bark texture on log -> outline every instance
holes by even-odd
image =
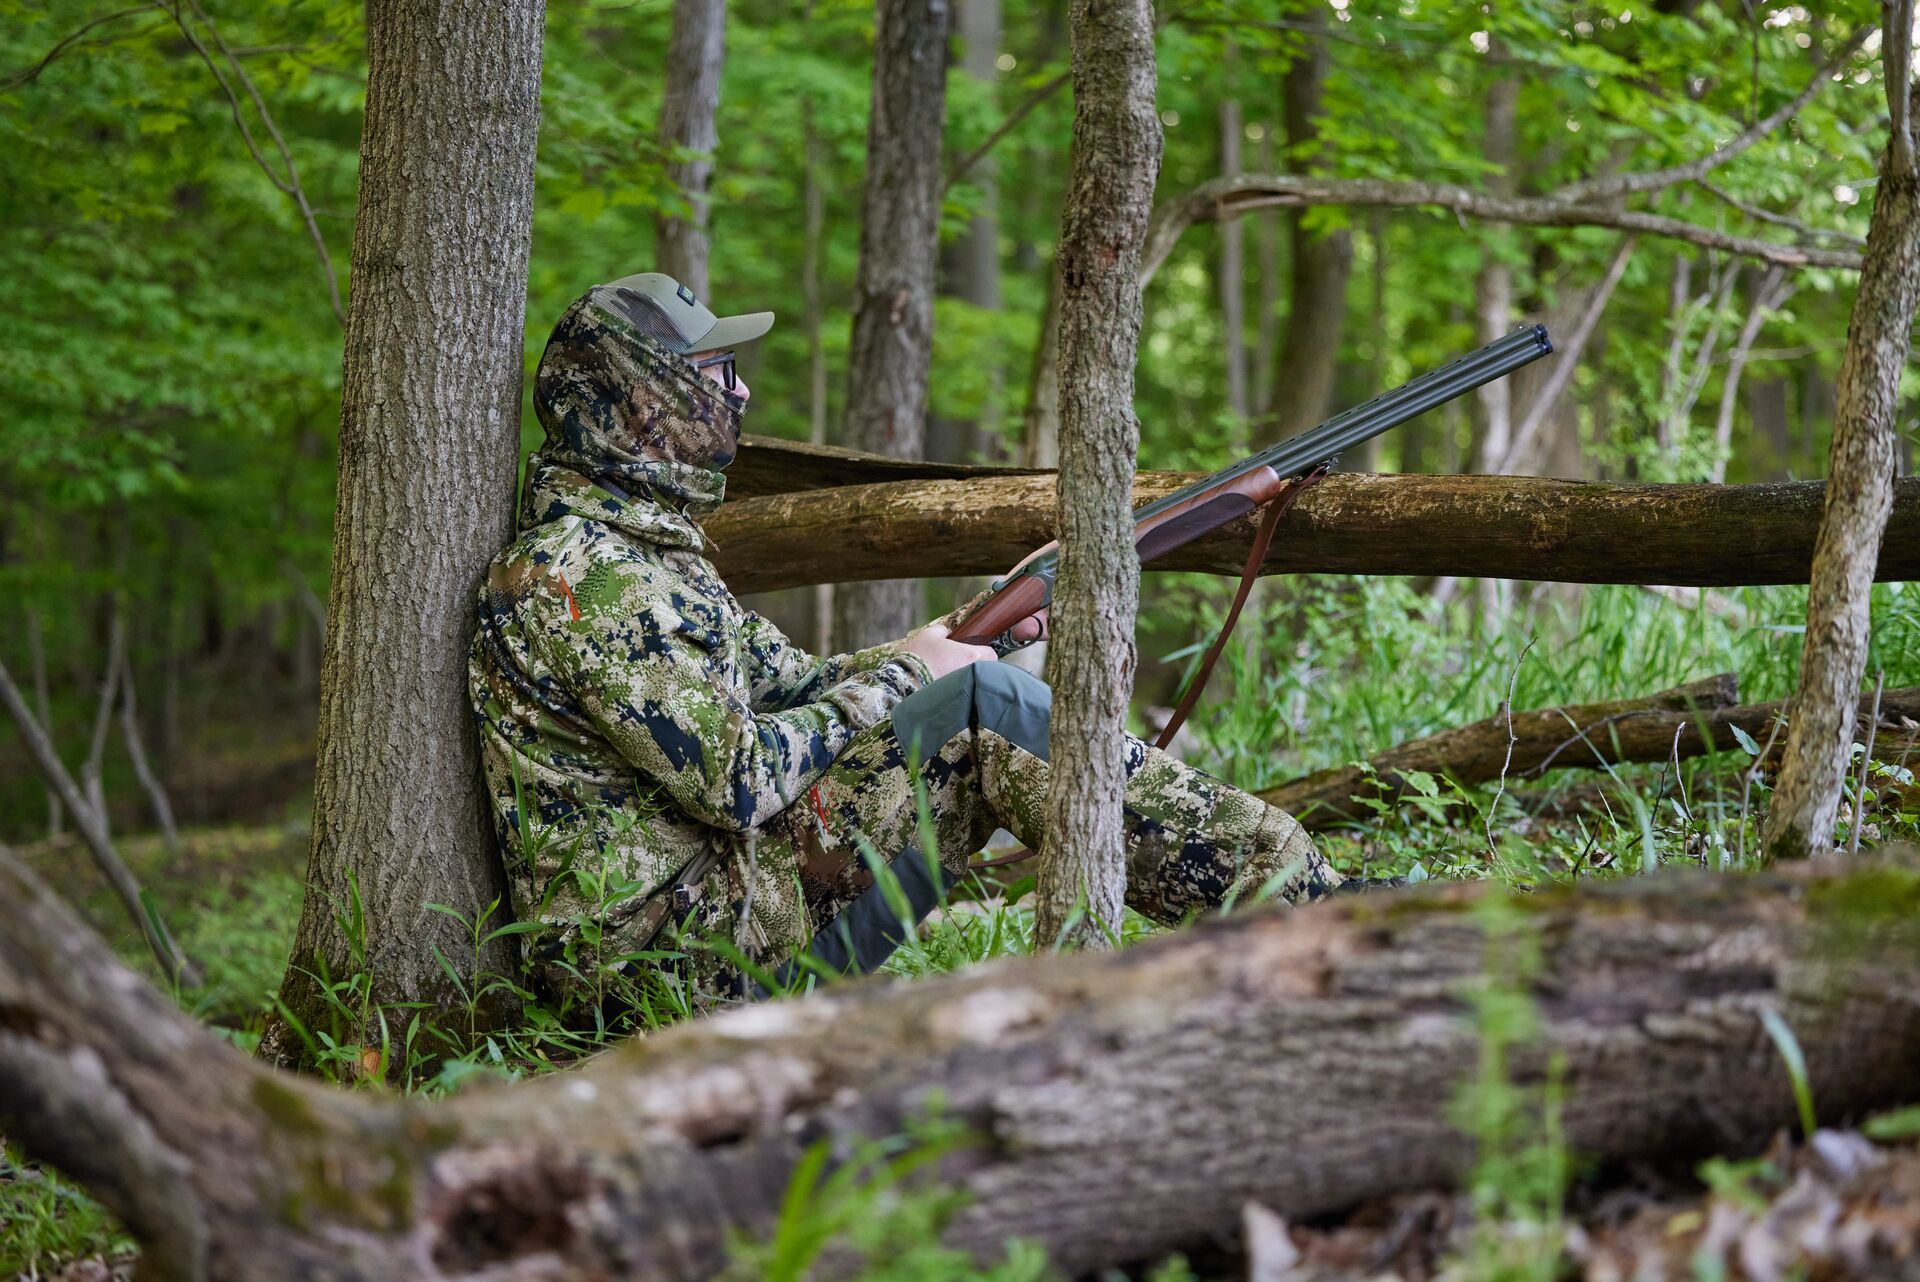
[[[631,1279],[672,1282],[712,1276],[730,1228],[765,1229],[806,1148],[892,1135],[936,1107],[976,1137],[941,1168],[974,1199],[948,1234],[956,1244],[993,1253],[1010,1234],[1036,1238],[1070,1274],[1175,1250],[1233,1225],[1248,1198],[1290,1218],[1326,1213],[1387,1192],[1454,1183],[1472,1164],[1473,1145],[1448,1122],[1453,1089],[1477,1071],[1470,999],[1492,936],[1535,943],[1540,967],[1524,984],[1542,1032],[1511,1061],[1512,1080],[1537,1084],[1558,1060],[1568,1146],[1594,1162],[1754,1149],[1797,1114],[1790,1080],[1758,1016],[1774,1010],[1800,1041],[1821,1119],[1832,1124],[1920,1093],[1910,1068],[1920,1054],[1920,872],[1855,861],[1743,877],[1671,874],[1521,897],[1499,914],[1474,911],[1484,885],[1402,893],[1217,919],[1109,957],[1030,958],[940,980],[857,986],[696,1022],[615,1050],[579,1071],[429,1102],[333,1091],[245,1060],[124,970],[35,877],[0,855],[0,893],[24,928],[0,933],[0,1131],[85,1182],[138,1236],[153,1277],[172,1279]]]
[[[1308,491],[1281,525],[1264,572],[1473,576],[1545,581],[1712,586],[1807,582],[1824,487],[1816,481],[1730,486],[1608,483],[1518,477],[1337,474]],[[735,592],[763,591],[810,583],[884,577],[911,563],[924,576],[1000,574],[1057,534],[1052,476],[995,474],[847,487],[728,503],[704,524],[718,543],[716,561]],[[1882,581],[1920,579],[1920,478],[1899,479],[1876,574]],[[1242,519],[1151,563],[1150,568],[1239,575],[1256,525]],[[1134,502],[1146,503],[1197,479],[1193,474],[1147,473],[1135,478]]]
[[[1517,739],[1506,773],[1512,780],[1538,777],[1550,769],[1583,768],[1694,757],[1738,748],[1732,726],[1764,745],[1776,720],[1789,714],[1786,700],[1736,706],[1734,677],[1725,675],[1649,697],[1514,713],[1512,728]],[[1309,829],[1326,828],[1347,820],[1373,818],[1375,811],[1351,800],[1356,794],[1386,798],[1402,796],[1409,769],[1446,775],[1466,785],[1499,779],[1507,748],[1507,717],[1501,715],[1409,742],[1369,758],[1385,791],[1366,783],[1360,770],[1342,766],[1316,772],[1260,792],[1261,799],[1290,811]],[[1902,717],[1920,719],[1920,687],[1885,692],[1878,726],[1898,734]],[[1862,698],[1856,720],[1848,723],[1849,742],[1865,733],[1873,696]]]
[[[379,5],[367,10],[368,81],[344,366],[338,485],[307,891],[281,999],[310,1029],[330,1026],[317,974],[371,973],[376,1001],[427,1003],[429,1012],[454,1008],[461,999],[435,959],[435,945],[458,969],[474,965],[474,947],[459,924],[424,907],[436,903],[470,915],[505,897],[505,883],[481,791],[464,661],[475,626],[475,585],[512,532],[521,403],[522,355],[544,16],[544,0]],[[299,1052],[287,1024],[275,1020],[262,1041],[262,1055],[290,1059]],[[342,931],[337,907],[358,901],[365,917],[364,951]],[[481,970],[512,974],[511,948],[499,942],[482,951]]]
[[[1876,190],[1864,261],[1839,377],[1825,503],[1816,543],[1794,718],[1763,840],[1763,853],[1769,859],[1810,857],[1831,852],[1851,739],[1850,709],[1865,673],[1870,627],[1870,590],[1894,500],[1899,383],[1911,348],[1911,329],[1920,295],[1920,177],[1907,124],[1920,103],[1920,87],[1908,84],[1906,37],[1888,42],[1887,76],[1893,128]],[[1886,30],[1905,33],[1913,29],[1913,0],[1884,5]]]
[[[919,458],[924,452],[934,312],[933,302],[940,194],[947,45],[952,16],[949,0],[877,0],[872,91],[843,441],[852,446],[901,458]],[[898,579],[849,587],[835,593],[834,637],[837,647],[850,650],[898,638],[923,622],[919,581]]]
[[[706,302],[709,295],[708,193],[718,141],[716,119],[724,63],[726,10],[725,0],[674,0],[660,123],[660,140],[669,153],[687,153],[668,162],[667,177],[692,206],[686,217],[662,215],[656,219],[656,269],[673,277]]]
[[[1156,109],[1155,23],[1151,0],[1070,0],[1069,13],[1074,110],[1072,168],[1058,249],[1060,462],[1055,500],[1061,517],[1059,573],[1053,599],[1049,662],[1056,698],[1050,733],[1051,779],[1036,893],[1036,939],[1048,945],[1105,947],[1120,931],[1126,880],[1122,807],[1126,763],[1125,720],[1134,676],[1139,564],[1133,543],[1132,488],[1140,433],[1134,410],[1134,377],[1142,310],[1138,264],[1161,160],[1162,132]]]

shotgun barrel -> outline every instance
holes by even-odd
[[[1136,510],[1136,547],[1143,564],[1253,510],[1278,494],[1288,481],[1332,462],[1340,453],[1553,352],[1546,327],[1533,324],[1425,374]],[[1011,576],[995,584],[991,594],[951,632],[954,640],[991,645],[1002,655],[1018,647],[1009,630],[1050,603],[1058,564],[1058,547],[1050,545]]]

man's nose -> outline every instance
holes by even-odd
[[[735,382],[733,392],[743,402],[749,400],[751,394],[747,381],[739,375],[736,369]]]

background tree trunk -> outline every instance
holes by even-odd
[[[682,1025],[602,1055],[582,1070],[433,1101],[333,1090],[249,1063],[136,979],[19,863],[0,855],[0,894],[19,926],[0,935],[0,1130],[99,1195],[137,1237],[152,1276],[228,1282],[469,1277],[694,1282],[719,1271],[729,1230],[764,1231],[775,1218],[794,1166],[816,1141],[836,1156],[901,1133],[930,1108],[971,1135],[939,1173],[969,1196],[947,1240],[990,1255],[1016,1234],[1039,1242],[1066,1277],[1170,1252],[1232,1227],[1249,1199],[1291,1219],[1330,1213],[1386,1193],[1455,1184],[1473,1165],[1476,1145],[1450,1122],[1456,1088],[1482,1070],[1472,1004],[1489,950],[1538,949],[1538,971],[1506,979],[1539,1023],[1507,1068],[1521,1091],[1555,1073],[1567,1084],[1559,1121],[1572,1156],[1593,1165],[1753,1152],[1796,1117],[1792,1085],[1760,1024],[1769,1011],[1793,1030],[1822,1119],[1843,1119],[1916,1096],[1920,969],[1910,908],[1920,887],[1910,868],[1832,863],[1828,874],[1670,875],[1523,896],[1485,912],[1486,883],[1237,916],[1153,940],[1116,957],[1029,958],[908,984],[865,984]]]
[[[877,0],[873,86],[861,220],[861,234],[843,443],[904,459],[923,456],[932,342],[934,273],[943,175],[942,141],[948,32],[951,20],[950,0]],[[849,585],[835,592],[835,642],[842,649],[854,649],[900,637],[923,622],[922,589],[918,578]]]
[[[817,446],[826,444],[828,421],[828,374],[823,332],[825,308],[821,273],[825,234],[825,200],[823,147],[815,119],[815,106],[810,96],[801,101],[803,144],[803,197],[804,215],[802,277],[803,323],[808,349],[808,373],[809,442]],[[834,585],[830,582],[813,585],[811,646],[817,655],[835,654],[833,642]],[[813,7],[809,2],[804,16],[811,21]]]
[[[1222,347],[1227,408],[1238,418],[1245,421],[1250,414],[1248,361],[1245,341],[1244,230],[1240,219],[1220,224],[1217,271],[1223,340]],[[1239,101],[1229,97],[1219,104],[1220,175],[1230,177],[1241,172],[1242,114]],[[1229,71],[1232,64],[1233,45],[1226,46]]]
[[[670,161],[667,175],[692,206],[688,217],[662,216],[656,220],[656,269],[677,279],[705,302],[710,302],[708,218],[708,191],[718,139],[716,122],[725,52],[726,0],[675,0],[660,123],[660,139],[666,149],[687,154]]]
[[[1332,402],[1347,304],[1347,284],[1352,258],[1351,234],[1346,228],[1319,234],[1305,225],[1310,210],[1294,210],[1289,215],[1291,250],[1291,294],[1282,350],[1273,378],[1272,396],[1260,440],[1266,444],[1286,438],[1325,419]],[[1302,52],[1285,77],[1283,91],[1290,169],[1308,173],[1315,167],[1309,159],[1318,145],[1322,92],[1330,63],[1324,34],[1307,35]],[[1300,23],[1323,29],[1326,11],[1314,6],[1300,14]]]
[[[1912,323],[1920,293],[1920,182],[1910,128],[1920,95],[1909,82],[1909,33],[1913,24],[1913,0],[1883,5],[1884,30],[1902,35],[1886,41],[1886,81],[1892,124],[1869,227],[1867,247],[1840,372],[1825,502],[1815,550],[1799,682],[1776,791],[1767,818],[1762,851],[1768,859],[1807,857],[1830,852],[1854,726],[1851,713],[1865,669],[1870,629],[1870,590],[1894,495],[1896,417],[1900,377],[1909,355]]]
[[[1059,241],[1061,468],[1057,480],[1061,557],[1052,617],[1050,668],[1057,697],[1050,736],[1051,778],[1037,891],[1036,940],[1042,944],[1099,945],[1119,932],[1125,886],[1121,800],[1125,779],[1125,718],[1134,675],[1139,563],[1133,547],[1133,479],[1139,439],[1132,394],[1142,307],[1138,267],[1160,163],[1163,137],[1155,106],[1154,16],[1150,0],[1073,0],[1070,10],[1071,64],[1075,98],[1073,166]],[[1067,927],[1081,904],[1086,910],[1070,932]]]
[[[1002,305],[999,236],[997,165],[991,152],[974,162],[966,171],[965,180],[980,191],[980,201],[964,227],[940,253],[941,293],[987,311],[999,311]],[[998,406],[1005,379],[1005,369],[996,360],[985,372],[989,388],[979,418],[932,420],[926,457],[966,461],[975,456],[996,458],[1000,432]],[[1001,27],[1000,0],[958,0],[956,27],[962,48],[958,65],[969,79],[979,83],[991,100],[997,79],[996,59]]]
[[[459,973],[474,965],[474,948],[457,923],[425,907],[436,903],[472,916],[504,894],[504,878],[482,798],[465,671],[477,585],[489,560],[511,536],[521,400],[522,349],[544,12],[543,0],[375,4],[367,12],[368,77],[342,386],[339,475],[307,891],[280,999],[309,1028],[328,1023],[317,972],[339,978],[365,968],[377,1002],[424,1001],[430,1014],[461,1001],[434,958],[435,944]],[[260,1054],[287,1062],[298,1053],[288,1025],[272,1021]],[[481,970],[512,974],[512,951],[495,943],[478,958]],[[365,917],[364,941],[350,939],[337,919],[356,898]]]

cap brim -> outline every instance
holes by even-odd
[[[764,336],[774,324],[775,314],[768,311],[720,318],[709,331],[691,344],[688,351],[711,351],[733,348]]]

